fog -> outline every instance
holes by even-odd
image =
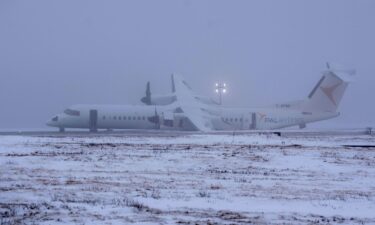
[[[320,0],[308,1],[298,0],[220,1],[216,0],[192,1],[154,1],[148,0],[120,1],[59,1],[41,0],[29,1],[1,0],[0,5],[0,129],[45,128],[46,121],[70,105],[80,103],[111,104],[140,104],[139,99],[144,95],[146,82],[151,80],[152,92],[161,94],[170,92],[170,74],[174,72],[181,73],[197,93],[215,97],[213,84],[217,81],[225,81],[229,87],[223,101],[226,106],[244,107],[268,105],[274,103],[305,98],[319,79],[327,61],[341,63],[357,70],[356,81],[350,85],[339,108],[342,114],[339,118],[324,122],[320,122],[312,126],[345,127],[357,127],[375,125],[374,87],[375,62],[375,0]]]

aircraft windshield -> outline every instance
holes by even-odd
[[[73,116],[80,116],[80,112],[76,110],[68,109],[67,108],[64,112],[65,114]]]

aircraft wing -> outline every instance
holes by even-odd
[[[186,116],[196,128],[197,130],[204,131],[209,131],[213,129],[212,121],[212,117],[205,108],[208,105],[203,104],[195,98],[195,94],[192,91],[191,87],[184,81],[180,75],[173,74],[173,76],[175,91],[178,106],[184,111],[184,113]]]
[[[212,130],[212,125],[209,119],[201,112],[199,108],[189,107],[182,107],[182,109],[187,117],[197,130],[206,132]]]

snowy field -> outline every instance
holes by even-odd
[[[272,135],[243,134],[234,136],[225,134],[215,135],[188,134],[175,137],[131,136],[54,137],[0,136],[0,224],[201,224],[375,224],[375,146],[375,138],[370,136],[361,136],[279,137]]]

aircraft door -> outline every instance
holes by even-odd
[[[245,117],[244,115],[241,115],[240,120],[240,130],[243,130],[244,129]]]
[[[251,113],[251,123],[249,128],[252,130],[256,129],[257,126],[256,121],[257,123],[256,118],[256,113]]]
[[[90,132],[97,132],[97,127],[98,115],[98,111],[96,110],[90,110],[89,113],[89,126]]]

